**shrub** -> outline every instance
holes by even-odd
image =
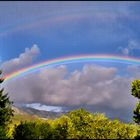
[[[1,126],[0,127],[0,139],[7,139],[6,132],[5,128]]]
[[[51,124],[50,124],[46,121],[47,122],[42,122],[38,124],[39,129],[40,133],[40,137],[38,138],[45,139],[51,139],[52,138],[53,130]]]
[[[59,118],[55,120],[54,119],[53,126],[53,133],[52,138],[55,139],[64,139],[75,138],[75,134],[76,134],[75,128],[71,120],[68,116],[62,115],[64,116],[62,116]]]
[[[40,133],[39,128],[36,122],[23,122],[25,123],[21,122],[19,125],[15,125],[15,129],[13,133],[14,140],[15,139],[22,139],[20,138],[25,139],[39,139],[40,137]]]

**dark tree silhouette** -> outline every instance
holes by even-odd
[[[1,85],[4,80],[4,79],[0,77],[0,126],[3,127],[7,126],[7,125],[11,120],[12,115],[13,117],[13,113],[12,106],[13,102],[9,100],[8,94],[4,94],[4,88],[1,88]],[[0,76],[2,72],[3,71],[0,71]]]

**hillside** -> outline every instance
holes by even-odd
[[[16,123],[21,121],[32,120],[32,121],[35,120],[39,119],[39,116],[32,114],[33,115],[29,114],[21,109],[18,108],[14,106],[12,106],[12,107],[14,111],[14,115],[12,119],[13,123]]]

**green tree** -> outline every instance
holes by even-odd
[[[6,132],[5,128],[1,126],[0,127],[0,139],[7,139]]]
[[[133,119],[139,126],[140,129],[140,80],[134,80],[132,83],[132,93],[131,93],[134,97],[138,98],[139,101],[138,102],[136,105],[136,107],[133,112],[134,114]],[[138,130],[138,135],[134,138],[139,139],[140,137],[139,131]]]
[[[31,122],[21,122],[20,124],[16,125],[14,130],[13,133],[13,138],[16,139],[67,139],[130,139],[139,138],[138,135],[140,131],[137,126],[136,124],[127,124],[123,123],[118,120],[110,120],[103,114],[98,113],[92,114],[83,109],[78,109],[80,110],[75,110],[68,113],[68,114],[64,115],[54,120],[47,120]]]
[[[24,121],[26,122],[20,122],[20,124],[19,125],[15,125],[15,128],[13,134],[14,139],[40,139],[41,134],[40,133],[40,129],[37,124],[36,122],[28,122]]]
[[[135,97],[139,99],[138,104],[137,102],[136,107],[133,112],[134,112],[134,114],[133,118],[136,123],[140,125],[140,80],[134,80],[132,83],[132,93],[131,94]]]
[[[0,126],[5,127],[6,127],[9,122],[11,121],[11,117],[13,116],[13,112],[12,107],[13,102],[10,101],[8,95],[9,94],[4,94],[4,88],[2,88],[0,87],[1,88],[0,91]],[[3,84],[1,83],[5,80],[0,77],[0,84]],[[0,71],[0,76],[2,72],[3,71]]]
[[[61,117],[54,120],[53,127],[52,139],[72,139],[76,138],[76,131],[74,125],[69,117],[65,115],[62,115]]]
[[[77,110],[71,111],[66,115],[71,119],[71,121],[74,125],[76,132],[76,138],[85,139],[91,139],[91,133],[92,131],[91,126],[93,122],[93,118],[92,114],[85,110],[85,109],[82,108]]]
[[[8,124],[10,123],[11,119],[11,118],[13,115],[13,111],[11,106],[13,102],[10,101],[8,95],[9,94],[4,94],[4,90],[5,89],[1,88],[1,84],[3,83],[4,79],[0,77],[0,139],[5,139],[7,138],[6,133],[8,129]],[[3,71],[0,71],[0,76],[2,72]]]
[[[52,138],[53,130],[50,124],[46,121],[47,122],[42,122],[38,124],[39,129],[40,133],[40,139],[51,139]]]

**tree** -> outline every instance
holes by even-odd
[[[6,127],[9,122],[11,121],[11,117],[13,116],[13,112],[12,107],[13,102],[9,100],[8,94],[4,94],[4,88],[2,88],[0,87],[1,88],[0,91],[0,126],[2,127]],[[3,84],[1,83],[5,80],[1,78],[0,78],[0,84]],[[2,72],[0,70],[0,76]]]
[[[0,139],[7,139],[8,137],[6,135],[6,131],[4,127],[0,126]]]
[[[139,139],[140,137],[140,132],[139,134],[140,128],[140,80],[134,80],[132,83],[132,93],[131,94],[135,97],[139,99],[138,104],[137,102],[136,107],[133,112],[134,114],[133,119],[139,126],[138,134],[135,138],[135,139]]]
[[[41,137],[40,133],[40,129],[37,124],[36,122],[27,121],[23,122],[21,121],[19,125],[15,125],[15,128],[13,134],[14,139],[22,139],[20,138],[25,139],[40,139],[40,135]]]
[[[76,131],[74,125],[69,117],[65,115],[62,115],[61,117],[54,120],[53,123],[54,121],[53,126],[52,139],[75,139],[76,137],[75,138],[76,134]]]
[[[137,102],[136,107],[133,112],[134,112],[134,114],[133,118],[136,123],[140,125],[140,80],[134,80],[132,83],[132,93],[131,94],[135,97],[139,99],[138,104]]]
[[[91,139],[91,133],[92,129],[91,131],[91,126],[93,122],[93,118],[92,114],[85,110],[86,109],[81,108],[80,109],[68,112],[67,115],[71,120],[71,121],[73,124],[75,128],[76,132],[76,140],[77,138],[80,139],[78,138],[83,139]]]
[[[40,133],[40,139],[52,139],[53,130],[51,124],[50,124],[46,121],[44,122],[38,122],[38,126]]]

